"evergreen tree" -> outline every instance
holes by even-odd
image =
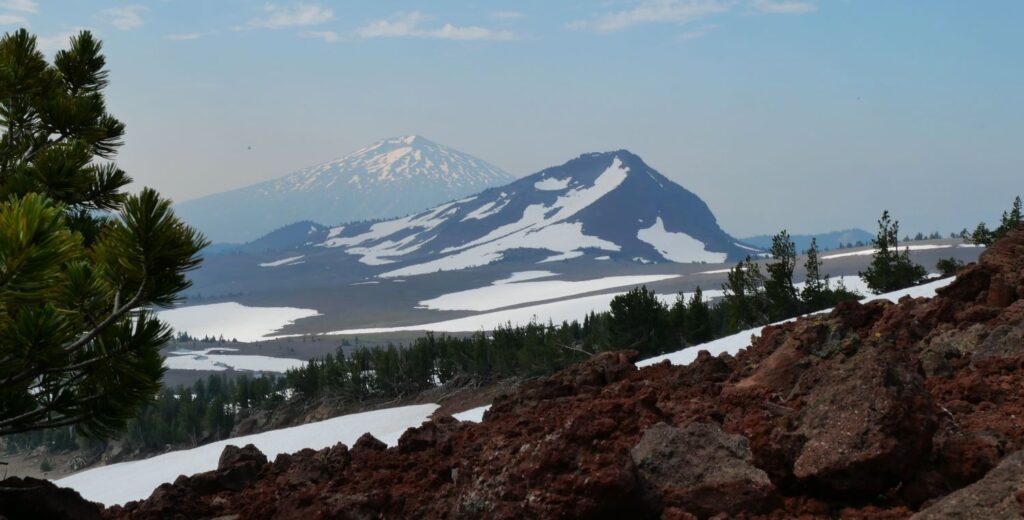
[[[687,305],[685,329],[684,336],[687,343],[692,345],[704,343],[713,339],[713,325],[711,321],[711,310],[708,303],[703,299],[701,287],[697,286]]]
[[[923,267],[912,262],[909,255],[909,249],[899,252],[898,236],[899,222],[892,220],[886,209],[878,222],[879,230],[874,243],[874,252],[871,264],[866,271],[860,273],[861,278],[865,281],[870,289],[877,294],[894,291],[914,285],[923,280],[927,273]]]
[[[0,38],[0,273],[0,388],[0,435],[77,424],[87,435],[112,435],[156,395],[164,369],[159,351],[171,338],[169,330],[149,309],[174,303],[179,292],[190,286],[184,274],[199,265],[197,254],[206,243],[199,234],[174,216],[169,203],[149,188],[134,196],[120,191],[131,179],[111,161],[122,142],[125,126],[107,112],[103,93],[108,81],[100,43],[87,31],[71,39],[70,49],[58,52],[51,65],[38,49],[36,38],[23,29]]]
[[[615,348],[634,349],[647,356],[665,352],[671,346],[667,336],[668,312],[663,303],[656,297],[655,293],[644,286],[640,286],[626,293],[613,298],[610,304],[609,322],[612,342]]]
[[[768,277],[764,285],[768,306],[770,321],[777,321],[797,315],[799,311],[799,298],[796,289],[793,284],[793,278],[796,262],[796,248],[787,231],[783,230],[772,238],[771,254],[774,261],[767,265]]]
[[[810,248],[806,252],[806,257],[804,265],[806,274],[804,287],[801,293],[801,298],[809,310],[816,310],[828,307],[827,301],[828,299],[829,285],[827,275],[823,277],[820,271],[822,263],[818,255],[818,250],[815,238],[811,238]]]
[[[724,295],[723,305],[726,311],[726,330],[733,332],[769,323],[768,305],[764,290],[764,277],[760,270],[759,265],[748,256],[745,260],[738,263],[729,273],[727,277],[727,283],[723,285]]]

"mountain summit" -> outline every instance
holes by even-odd
[[[515,177],[482,160],[436,143],[420,136],[413,135],[383,140],[337,159],[254,185],[177,204],[175,210],[179,216],[205,233],[215,242],[246,242],[284,225],[304,220],[330,224],[355,220],[389,218],[407,214],[512,181]]]
[[[720,263],[758,250],[743,246],[721,229],[709,208],[699,197],[652,169],[637,156],[625,150],[586,154],[563,164],[500,187],[486,190],[476,196],[444,204],[418,214],[394,220],[351,224],[330,229],[320,247],[344,251],[366,266],[382,266],[379,276],[408,276],[476,267],[511,258],[538,263],[577,259],[612,260],[646,263],[671,262],[686,263],[697,262]]]

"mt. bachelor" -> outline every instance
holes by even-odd
[[[406,136],[384,140],[338,159],[304,169],[286,176],[239,189],[211,195],[177,204],[174,210],[187,222],[197,227],[215,242],[238,243],[247,242],[284,225],[304,220],[330,223],[400,216],[514,180],[513,176],[486,162],[418,136]]]

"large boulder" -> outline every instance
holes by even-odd
[[[673,507],[704,518],[718,514],[734,515],[740,512],[755,512],[767,506],[774,488],[767,474],[751,464],[752,456],[748,441],[744,436],[726,434],[718,425],[707,423],[692,423],[680,429],[661,422],[646,430],[631,454],[642,480],[648,507],[655,512]]]
[[[1005,458],[1002,462],[979,481],[952,493],[913,516],[912,520],[937,520],[941,519],[974,520],[1006,520],[1024,518],[1024,457],[1024,451],[1018,451]]]

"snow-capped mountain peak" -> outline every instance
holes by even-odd
[[[511,181],[513,177],[499,169],[481,160],[439,144],[418,135],[409,135],[383,140],[342,157],[294,173],[283,178],[266,184],[263,189],[270,191],[306,191],[328,188],[339,182],[347,184],[350,189],[361,190],[374,186],[405,182],[411,179],[427,179],[453,189],[460,189],[469,186],[489,186]]]
[[[515,177],[482,160],[416,135],[407,135],[383,140],[338,158],[281,177],[244,188],[212,195],[176,205],[176,212],[216,242],[246,242],[287,224],[304,220],[328,224],[358,220],[388,218],[420,211],[435,205],[513,181]]]

